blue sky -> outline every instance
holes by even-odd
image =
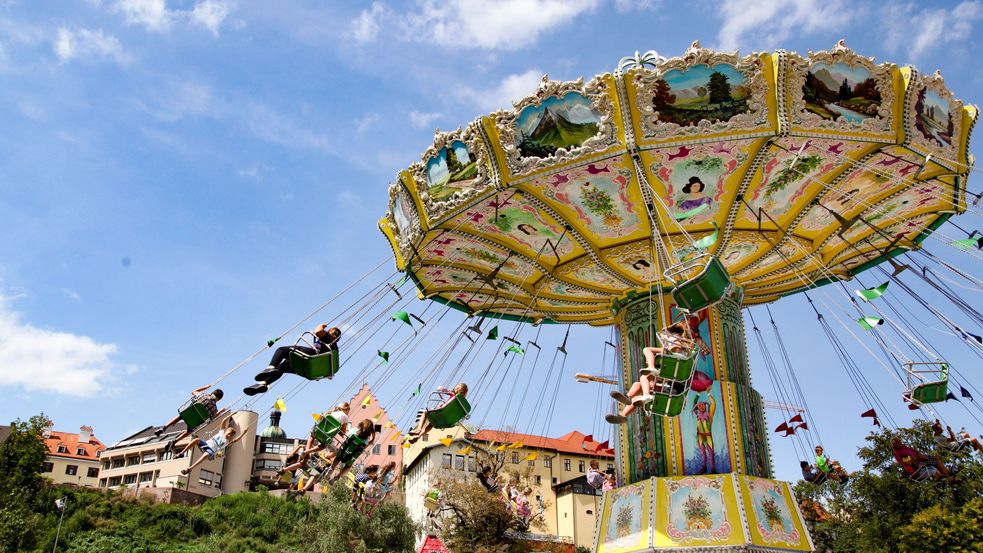
[[[170,417],[190,389],[213,380],[391,254],[375,224],[386,208],[388,183],[430,145],[434,127],[453,129],[531,92],[544,74],[567,80],[613,70],[621,56],[652,49],[669,56],[681,54],[691,42],[744,52],[780,48],[803,52],[831,47],[840,37],[860,53],[933,72],[938,66],[959,98],[979,104],[983,73],[979,65],[981,2],[901,3],[792,0],[661,2],[527,0],[468,7],[464,0],[389,2],[279,2],[275,5],[228,0],[98,0],[52,3],[0,0],[0,359],[1,421],[45,411],[63,431],[88,423],[107,442]],[[856,420],[860,405],[831,352],[805,321],[813,317],[803,297],[781,300],[773,310],[778,321],[800,321],[788,343],[827,447],[849,467],[868,423]],[[480,419],[510,423],[529,431],[608,431],[595,410],[558,408],[550,418],[533,402],[506,409],[505,391]],[[290,399],[284,424],[292,436],[306,432],[310,414],[362,381],[354,369],[333,382],[312,384]],[[567,373],[600,367],[608,329],[573,328]],[[417,378],[409,363],[379,390],[392,410],[404,410],[403,389]],[[596,405],[599,390],[563,379],[559,405]],[[778,477],[795,478],[797,460],[788,442],[771,441]],[[896,397],[900,387],[871,360],[860,363],[886,397]],[[754,381],[766,397],[774,397],[752,335],[748,335]],[[266,361],[258,359],[221,384],[233,396]],[[564,329],[543,329],[544,355],[536,374],[543,374]],[[951,421],[981,430],[958,405],[942,408]],[[946,350],[970,372],[979,364],[955,345]],[[980,275],[978,259],[948,252],[956,264]],[[831,304],[846,313],[845,299],[829,290]],[[436,339],[416,352],[421,360],[442,341]],[[979,229],[978,218],[967,214],[959,225]],[[407,331],[390,325],[379,336]],[[945,245],[929,240],[931,250],[942,252]],[[768,413],[772,428],[780,415]]]

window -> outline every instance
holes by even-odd
[[[552,484],[555,485],[556,485],[557,481],[557,479],[558,478],[554,477],[552,479]]]
[[[140,463],[140,459],[137,455],[132,457],[127,457],[126,460],[126,466],[132,466],[137,465]]]
[[[453,456],[449,453],[444,453],[446,454],[442,454],[442,459],[441,464],[442,468],[450,468],[452,465],[452,460]]]
[[[541,483],[541,477],[540,475],[536,475],[535,478],[535,483],[538,485],[542,484]]]
[[[53,463],[49,462],[44,462],[43,465],[43,472],[52,472],[53,470]]]
[[[104,479],[100,479],[99,482],[98,486],[101,488],[103,488],[107,487],[107,479],[103,478]]]
[[[528,462],[528,466],[531,467],[535,467],[535,460],[529,460]]]
[[[379,455],[381,452],[381,444],[375,444],[372,448],[371,454],[375,455]]]
[[[463,471],[464,469],[464,456],[462,455],[456,455],[455,458],[455,467],[454,465],[455,470],[459,470]]]
[[[142,463],[152,463],[156,461],[157,460],[157,456],[156,452],[151,452],[149,453],[145,453],[142,457]]]
[[[86,450],[82,447],[78,447],[76,450],[76,455],[79,456],[86,456],[87,454]]]
[[[214,481],[215,474],[211,471],[203,469],[199,471],[199,478],[198,482],[205,486],[212,486]]]
[[[282,464],[280,460],[266,460],[260,459],[255,462],[255,470],[278,470],[281,468]]]
[[[569,471],[571,470],[571,460],[569,459],[565,459],[564,462],[564,470]]]
[[[174,453],[170,450],[167,451],[163,451],[158,454],[158,461],[164,461],[172,459]]]
[[[107,483],[108,487],[115,487],[120,485],[121,481],[121,477],[116,476],[118,477],[112,477],[108,479]]]
[[[586,514],[589,515],[593,515],[593,511],[591,510],[586,510]]]
[[[473,455],[468,457],[468,470],[472,472],[476,472],[477,470],[477,465],[475,455],[474,457]]]
[[[112,468],[120,468],[124,466],[125,462],[123,458],[122,457],[120,458],[116,458],[112,460]]]
[[[374,427],[374,429],[377,434],[381,434],[383,429],[381,424],[375,424]]]
[[[94,478],[98,477],[99,472],[99,468],[97,467],[88,467],[86,476],[89,478]]]
[[[549,468],[553,467],[552,466],[552,457],[546,457],[544,460],[544,467]]]
[[[429,433],[423,435],[422,440],[425,443],[429,441]]]
[[[511,461],[514,465],[519,463],[519,453],[513,450],[512,455]]]
[[[66,468],[65,474],[68,475],[77,475],[78,470],[78,466],[76,465],[67,465]]]
[[[264,442],[262,446],[262,452],[265,453],[280,454],[287,453],[287,446],[288,445],[274,442]]]
[[[103,469],[108,470],[110,467],[110,460],[109,462],[108,460],[103,462],[102,467]]]
[[[147,483],[153,481],[153,470],[148,472],[143,472],[139,474],[139,483]]]
[[[388,445],[387,448],[387,454],[391,456],[396,454],[396,446],[394,445]]]
[[[122,483],[128,485],[135,484],[137,480],[137,474],[128,474],[130,475],[124,475]]]
[[[501,463],[502,462],[504,462],[505,456],[504,452],[500,452],[496,453],[496,460]]]
[[[66,454],[68,453],[68,450],[66,446],[62,444],[59,444],[57,448],[57,453],[61,453]]]
[[[585,462],[582,460],[578,462],[578,471],[581,472],[585,472]]]

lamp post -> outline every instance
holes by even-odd
[[[53,546],[52,553],[55,553],[59,539],[60,535],[60,531],[68,501],[67,498],[62,498],[55,501],[56,506],[61,512],[59,523],[57,528],[55,541]]]

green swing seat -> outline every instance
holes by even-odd
[[[915,405],[920,404],[941,402],[945,401],[948,390],[948,377],[949,367],[947,363],[940,362],[938,363],[907,363],[905,368],[908,374],[908,381],[909,389],[905,394]],[[938,365],[938,370],[915,370],[914,365]],[[938,380],[925,381],[925,374],[932,374]]]
[[[426,416],[431,425],[437,429],[444,429],[453,427],[466,418],[471,413],[471,406],[464,396],[457,394],[443,406],[427,411]],[[440,401],[440,394],[434,393],[431,397],[431,403],[435,400]]]
[[[206,406],[191,399],[179,409],[179,417],[186,425],[188,432],[193,431],[211,420],[211,416]]]
[[[693,259],[667,269],[664,273],[665,277],[673,283],[672,295],[679,309],[684,312],[693,313],[715,304],[723,298],[734,286],[725,267],[716,256],[704,254]],[[690,276],[696,269],[700,269],[697,274]]]
[[[348,465],[353,464],[356,459],[364,452],[368,445],[368,441],[357,435],[350,435],[345,441],[340,448],[337,453],[336,459],[344,465]]]
[[[322,354],[310,355],[292,349],[289,354],[290,367],[294,373],[309,380],[331,379],[339,370],[339,353],[335,349]],[[306,340],[303,336],[308,335],[314,337],[313,333],[304,332],[295,345],[301,345],[301,341],[308,347],[314,347],[312,343]]]
[[[333,416],[325,415],[312,428],[311,433],[314,437],[321,445],[326,446],[330,445],[335,437],[342,428],[343,424],[336,420]]]
[[[656,361],[656,385],[658,389],[652,391],[653,400],[644,406],[644,410],[650,415],[673,417],[678,416],[684,408],[691,385],[697,358],[697,352],[694,348],[689,355],[665,354],[658,357]]]

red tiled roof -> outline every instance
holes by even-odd
[[[91,436],[88,443],[79,443],[79,434],[55,431],[51,431],[49,437],[45,439],[45,444],[48,448],[49,454],[62,457],[66,457],[82,459],[97,460],[97,453],[106,449],[106,446],[99,441],[95,436]],[[68,453],[59,453],[58,450],[59,445],[64,445]],[[77,455],[76,452],[79,447],[84,449],[86,455]]]
[[[558,438],[554,438],[511,432],[492,430],[482,430],[471,436],[472,440],[485,442],[508,443],[522,442],[524,448],[540,448],[565,453],[587,455],[602,457],[613,457],[614,453],[612,449],[592,440],[584,440],[589,437],[577,431],[572,431]]]

